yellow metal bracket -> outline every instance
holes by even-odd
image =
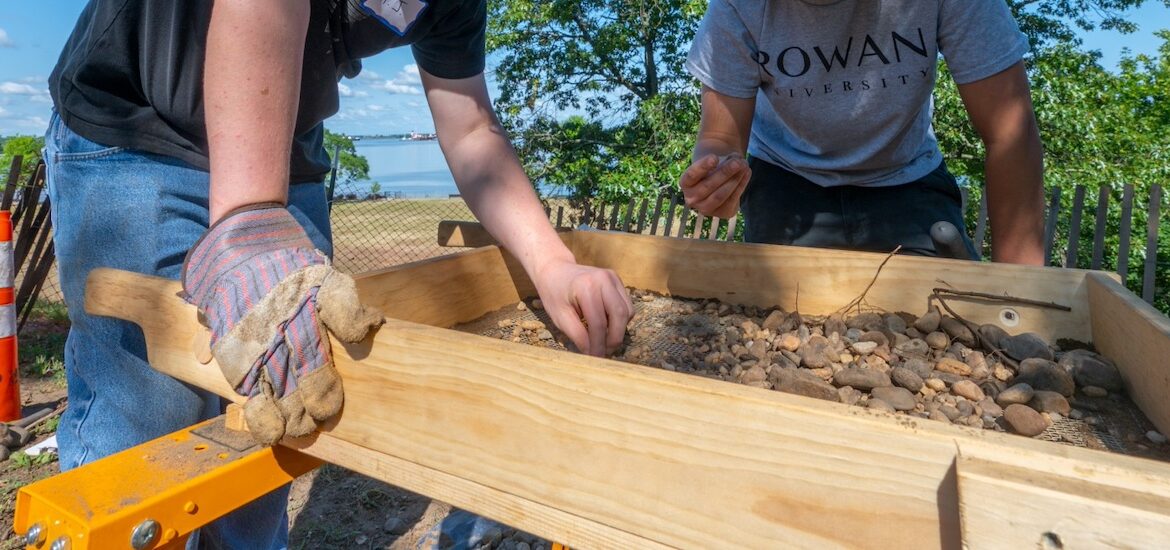
[[[255,445],[248,433],[227,429],[221,416],[19,489],[13,530],[24,534],[28,548],[51,550],[182,548],[193,531],[320,466],[323,461],[284,447],[263,448]]]

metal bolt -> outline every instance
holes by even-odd
[[[45,541],[47,535],[43,526],[39,522],[31,525],[25,535],[25,546],[41,546]]]
[[[70,546],[70,541],[69,537],[65,536],[61,536],[53,541],[50,546],[50,550],[69,550]]]
[[[154,543],[159,534],[160,526],[158,522],[152,519],[146,519],[137,525],[134,529],[131,535],[131,545],[134,550],[142,550]]]

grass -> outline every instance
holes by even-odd
[[[335,263],[340,270],[355,273],[419,260],[453,252],[437,245],[437,227],[441,220],[475,220],[462,199],[392,199],[334,203],[332,214],[332,223],[335,253]]]
[[[18,339],[18,352],[20,359],[20,373],[22,377],[48,378],[63,381],[64,377],[63,355],[69,324],[67,309],[63,302],[54,302],[39,300],[34,306],[27,322]]]

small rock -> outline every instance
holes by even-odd
[[[1012,404],[1005,408],[1004,415],[1005,422],[1014,432],[1024,436],[1033,437],[1040,434],[1046,429],[1048,425],[1045,419],[1036,411],[1026,405],[1016,404]]]
[[[956,403],[955,408],[958,410],[960,418],[967,417],[973,415],[975,411],[975,407],[971,402],[964,399],[959,399]]]
[[[823,324],[823,331],[826,336],[833,333],[844,334],[847,332],[848,328],[839,315],[835,314],[828,317]]]
[[[1123,389],[1124,383],[1118,370],[1111,362],[1097,354],[1087,350],[1075,350],[1062,354],[1059,364],[1071,372],[1077,383],[1082,386],[1096,386],[1115,392]]]
[[[838,394],[840,402],[849,405],[854,405],[858,403],[862,396],[861,392],[849,386],[845,386],[838,389]]]
[[[519,311],[525,311],[528,309],[526,304],[522,301],[517,304],[516,309]]]
[[[952,393],[963,397],[973,402],[978,402],[982,400],[986,397],[984,393],[977,384],[969,380],[963,380],[954,384],[951,389]]]
[[[973,346],[975,342],[975,337],[971,330],[959,320],[949,317],[941,317],[940,328],[951,337],[967,346]]]
[[[824,367],[834,362],[837,358],[837,354],[834,353],[831,343],[826,337],[814,335],[810,337],[808,342],[799,349],[799,353],[801,360],[801,365],[810,368],[819,368]]]
[[[1026,404],[1034,397],[1034,390],[1028,383],[1018,383],[1004,390],[997,395],[995,401],[1002,407],[1006,407],[1015,404]]]
[[[947,373],[959,376],[967,376],[971,374],[972,370],[970,366],[963,362],[949,357],[943,357],[935,366],[936,371]]]
[[[780,328],[788,317],[787,314],[780,310],[773,310],[767,317],[762,324],[762,328],[770,330],[774,332],[786,332],[794,327],[783,329]]]
[[[542,301],[538,298],[533,300],[531,306],[533,310],[543,310],[543,305]]]
[[[539,340],[553,340],[553,335],[549,330],[545,329],[539,331],[538,336]]]
[[[938,308],[932,308],[927,313],[920,317],[914,322],[913,327],[920,332],[924,334],[928,334],[937,330],[941,320],[941,315],[937,309]]]
[[[521,541],[516,544],[516,550],[531,550],[531,547],[527,542]]]
[[[752,343],[748,348],[750,355],[761,361],[767,359],[769,348],[767,341],[762,339],[756,339]]]
[[[520,327],[524,330],[534,331],[538,331],[545,328],[544,323],[538,320],[524,320],[520,322]]]
[[[906,320],[901,315],[894,313],[883,315],[883,322],[888,330],[895,333],[904,333],[908,326]]]
[[[1075,391],[1075,382],[1071,374],[1061,366],[1049,360],[1040,358],[1030,358],[1021,361],[1018,374],[1015,381],[1019,383],[1027,383],[1036,390],[1054,391],[1066,396],[1072,396]]]
[[[992,373],[995,379],[1005,382],[1011,379],[1014,375],[1012,371],[1001,364],[997,363],[993,369]]]
[[[741,373],[738,378],[738,381],[743,384],[751,384],[763,381],[767,379],[767,374],[764,369],[757,364],[749,368]]]
[[[870,342],[874,343],[878,346],[889,346],[890,340],[888,336],[882,332],[878,331],[869,331],[862,334],[858,339],[859,342]]]
[[[796,335],[792,333],[786,333],[778,338],[778,347],[783,350],[791,352],[795,352],[800,347],[801,343],[800,338]]]
[[[949,405],[941,405],[937,410],[942,413],[952,422],[953,422],[962,416],[960,412],[956,407]]]
[[[939,409],[935,409],[929,413],[928,419],[943,422],[949,424],[951,423],[951,419],[944,413]]]
[[[894,409],[901,411],[906,411],[913,410],[917,403],[912,393],[905,388],[888,386],[875,388],[871,391],[872,396],[886,403]]]
[[[946,334],[936,331],[927,334],[924,339],[928,346],[933,349],[940,350],[944,349],[950,344]]]
[[[934,369],[931,363],[922,357],[913,356],[905,358],[901,366],[913,372],[923,379],[929,378],[933,372]]]
[[[896,412],[895,408],[881,399],[872,396],[867,403],[867,408],[890,413]]]
[[[941,392],[946,390],[946,383],[940,379],[936,378],[929,378],[924,381],[925,386],[937,392]]]
[[[978,407],[981,408],[985,416],[989,415],[994,418],[996,418],[1003,415],[1003,408],[989,397],[986,397],[977,403]]]
[[[990,324],[985,324],[980,326],[978,331],[980,339],[985,347],[990,346],[988,352],[1002,347],[1002,341],[1011,336],[998,325]]]
[[[924,357],[930,353],[931,348],[923,339],[917,338],[913,338],[903,343],[898,345],[894,348],[906,355]]]
[[[354,540],[354,543],[359,546],[364,545],[369,541],[368,536],[363,534],[357,535]]]
[[[929,387],[926,387],[924,384],[924,387],[920,389],[919,393],[921,394],[923,398],[928,400],[934,398],[937,394],[937,392]]]
[[[1105,388],[1089,385],[1091,386],[1085,386],[1081,388],[1081,391],[1085,396],[1090,397],[1099,398],[1106,397],[1110,394]]]
[[[1018,335],[1009,337],[1001,341],[1001,345],[1009,356],[1019,361],[1032,358],[1039,358],[1049,360],[1053,360],[1053,352],[1046,342],[1041,337],[1034,333],[1023,333]]]
[[[1167,437],[1159,432],[1154,430],[1150,430],[1145,434],[1147,439],[1153,443],[1161,445],[1167,443]]]
[[[848,328],[855,328],[863,330],[873,330],[879,328],[884,327],[884,321],[879,314],[872,312],[866,312],[855,316],[847,320],[846,324]]]
[[[391,517],[383,524],[383,530],[388,533],[398,535],[404,533],[406,530],[406,525],[399,517]]]
[[[936,371],[932,376],[943,381],[949,387],[965,378],[962,376],[947,372],[940,371]]]
[[[774,390],[829,401],[838,401],[840,395],[838,390],[813,374],[796,369],[774,369],[769,376]]]
[[[870,353],[878,347],[878,343],[870,341],[859,341],[854,343],[850,346],[852,350],[860,355],[865,355]]]
[[[838,386],[850,386],[856,389],[866,391],[870,391],[875,388],[889,386],[892,384],[888,375],[877,370],[858,368],[849,368],[838,371],[833,377],[833,383]]]
[[[1028,406],[1040,412],[1051,413],[1058,413],[1062,415],[1069,415],[1071,408],[1066,398],[1062,395],[1056,392],[1041,390],[1036,390],[1033,397],[1028,403]]]
[[[845,339],[850,342],[855,342],[859,340],[861,336],[864,332],[859,329],[853,328],[849,328],[844,335]]]
[[[913,392],[918,392],[923,388],[924,384],[923,378],[913,371],[905,367],[896,367],[891,370],[890,374],[892,382],[898,386]]]
[[[500,328],[506,328],[511,327],[515,322],[511,319],[503,319],[497,322],[497,326]]]
[[[986,357],[983,352],[972,350],[965,356],[964,361],[972,368],[972,372],[983,370],[990,373],[990,368],[986,361]]]

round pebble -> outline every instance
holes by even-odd
[[[1012,404],[1004,409],[1004,418],[1006,423],[1015,433],[1029,437],[1033,437],[1040,434],[1047,428],[1048,424],[1046,420],[1036,411],[1026,405],[1016,404]]]
[[[999,393],[996,397],[996,402],[1002,407],[1006,407],[1015,404],[1026,404],[1031,400],[1034,394],[1034,389],[1029,385],[1025,383],[1020,383],[1012,386]]]
[[[963,397],[973,402],[977,402],[985,398],[983,390],[976,384],[969,380],[963,380],[954,384],[951,389],[952,393]]]

